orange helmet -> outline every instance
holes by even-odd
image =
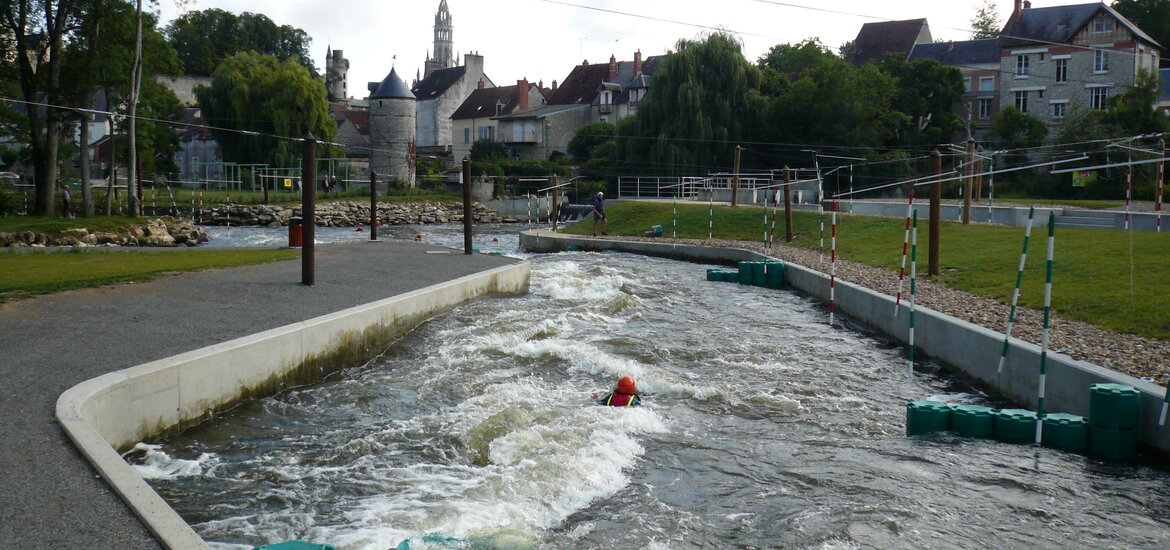
[[[636,391],[636,384],[634,378],[630,376],[625,376],[618,380],[617,391],[621,393],[631,394]]]

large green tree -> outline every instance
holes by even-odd
[[[1170,49],[1170,0],[1116,0],[1111,3],[1112,7],[1148,34],[1164,48]],[[1167,66],[1163,57],[1163,67]]]
[[[1002,23],[1000,22],[995,0],[985,0],[982,4],[976,7],[976,11],[970,22],[972,30],[971,35],[971,39],[977,39],[998,38],[1002,31]]]
[[[964,125],[953,112],[954,105],[958,104],[963,94],[963,79],[961,71],[957,67],[943,65],[934,60],[924,59],[908,61],[902,55],[888,55],[878,69],[896,79],[894,98],[891,104],[892,109],[907,116],[909,123],[895,129],[896,145],[928,145],[946,142]]]
[[[763,99],[760,92],[761,72],[744,58],[740,43],[728,33],[714,33],[701,40],[683,40],[677,43],[676,50],[666,55],[655,70],[653,86],[639,106],[635,124],[625,125],[635,134],[624,140],[619,132],[619,155],[626,160],[638,159],[655,164],[653,170],[671,174],[693,174],[731,166],[736,143],[750,139],[756,121],[754,115],[762,109]]]
[[[167,26],[165,33],[178,54],[187,74],[209,76],[223,60],[238,53],[252,51],[262,54],[272,55],[280,59],[292,59],[307,69],[314,77],[318,76],[309,54],[308,49],[311,39],[305,31],[288,25],[278,25],[265,15],[246,12],[239,15],[214,8],[185,14]]]
[[[320,141],[334,141],[337,126],[329,117],[324,85],[296,61],[252,52],[244,52],[225,59],[213,73],[210,87],[196,87],[196,94],[205,121],[213,128],[212,133],[223,152],[225,160],[243,163],[266,163],[278,166],[292,166],[302,153],[302,143],[272,136],[299,138],[309,131]]]

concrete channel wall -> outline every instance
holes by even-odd
[[[214,412],[286,387],[289,379],[301,383],[321,376],[343,363],[353,366],[385,350],[374,345],[390,341],[433,315],[487,293],[526,293],[532,265],[524,262],[483,272],[437,285],[115,372],[78,384],[59,397],[55,412],[62,427],[91,463],[169,549],[204,549],[209,548],[189,525],[124,461],[118,452],[140,441],[206,420]]]
[[[1015,403],[1035,410],[1039,383],[1039,346],[1012,338],[1002,373],[997,370],[1004,334],[919,306],[916,311],[915,346],[953,371]],[[1048,352],[1048,368],[1045,400],[1047,412],[1064,412],[1088,417],[1089,411],[1089,385],[1109,381],[1139,388],[1142,394],[1139,439],[1141,443],[1163,454],[1170,454],[1170,426],[1157,426],[1165,388],[1054,352]],[[521,232],[520,242],[524,249],[536,252],[566,251],[571,247],[585,251],[618,251],[697,262],[728,265],[741,261],[758,261],[766,257],[748,250],[671,244],[666,242],[599,240],[540,231]],[[905,343],[908,339],[908,311],[904,308],[894,317],[894,298],[838,279],[835,293],[836,311]],[[829,296],[829,275],[786,262],[786,282],[790,287],[826,302]],[[696,280],[706,276],[697,272]]]

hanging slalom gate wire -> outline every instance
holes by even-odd
[[[1044,412],[1047,360],[1049,344],[1049,335],[1053,270],[1054,237],[1055,223],[1055,213],[1050,211],[1048,233],[1045,292],[1044,297],[1044,315],[1042,335],[1040,363],[1040,370],[1038,386],[1038,399],[1035,443],[1041,443]]]
[[[1012,297],[1009,313],[1009,317],[1001,350],[1001,354],[998,365],[997,372],[1002,372],[1007,352],[1009,348],[1009,342],[1013,326],[1015,321],[1018,299],[1020,295],[1023,275],[1026,262],[1027,253],[1034,217],[1035,207],[1030,207],[1025,233],[1022,252],[1019,263],[1015,287]]]
[[[1166,175],[1165,164],[1165,160],[1158,163],[1157,167],[1156,198],[1155,202],[1156,220],[1156,232],[1160,233],[1161,228],[1163,188]],[[1166,144],[1164,138],[1159,141],[1162,157],[1166,157]],[[1163,410],[1163,418],[1165,414],[1165,407]]]
[[[708,235],[708,240],[713,240],[713,190],[708,181],[707,189],[709,201],[709,211],[708,226],[709,230]]]
[[[902,295],[905,272],[907,253],[907,248],[910,240],[911,222],[911,216],[913,212],[913,206],[914,194],[912,189],[909,195],[908,208],[905,225],[905,232],[903,245],[898,287],[895,305],[894,316],[896,317],[899,312]]]
[[[1127,166],[1126,183],[1125,206],[1125,229],[1129,231],[1131,222],[1130,215],[1132,188],[1133,165]],[[1128,152],[1128,162],[1132,162],[1132,152]]]
[[[988,182],[989,183],[988,190],[988,222],[989,224],[993,222],[993,212],[994,180],[994,175],[990,175]],[[988,160],[988,172],[994,172],[994,158],[991,156]]]
[[[231,209],[232,205],[230,197],[230,190],[226,191],[225,190],[227,203],[226,208],[226,223],[227,229],[230,233],[231,223]]]
[[[832,224],[830,274],[830,292],[829,315],[829,322],[830,326],[834,326],[835,302],[835,276],[836,254],[837,218],[837,209],[838,211],[837,201],[833,201],[832,206]]]
[[[917,214],[915,211],[912,215],[911,248],[911,267],[910,300],[908,327],[908,374],[912,378],[914,373],[913,369],[914,365],[915,347],[914,341],[915,329],[916,297],[916,267],[917,245]]]
[[[775,236],[775,229],[776,219],[778,216],[778,210],[779,190],[775,190],[773,197],[773,212],[770,231],[767,237],[767,248],[770,252],[772,248]],[[767,207],[765,204],[765,211]]]

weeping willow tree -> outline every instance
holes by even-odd
[[[729,34],[715,32],[701,41],[680,40],[675,51],[668,53],[655,69],[653,85],[639,106],[635,121],[618,126],[619,153],[624,167],[644,173],[657,173],[669,175],[694,175],[731,167],[736,144],[751,140],[751,122],[765,103],[760,95],[761,72],[743,56],[741,43]]]
[[[330,120],[323,82],[312,77],[307,69],[292,59],[278,60],[275,56],[246,52],[228,58],[213,71],[211,87],[197,87],[196,94],[204,119],[209,126],[227,161],[243,163],[266,163],[276,166],[292,166],[301,156],[303,146],[300,142],[272,137],[277,136],[299,138],[309,131],[320,141],[334,141],[337,125]]]

